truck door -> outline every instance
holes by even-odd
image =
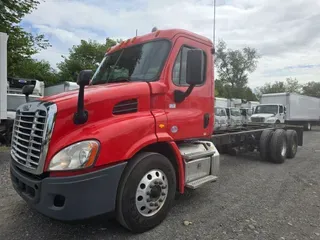
[[[165,110],[167,114],[168,124],[167,128],[169,133],[175,140],[209,136],[212,132],[213,128],[214,105],[213,100],[213,90],[212,67],[208,67],[213,65],[212,59],[211,48],[206,45],[191,39],[184,37],[179,37],[174,44],[170,57],[173,61],[173,63],[168,70],[167,86],[169,86],[168,94],[165,100]],[[189,96],[179,103],[174,101],[174,93],[176,89],[185,93],[189,86],[186,82],[186,76],[187,52],[191,49],[199,49],[203,50],[204,56],[203,76],[204,80],[203,84],[195,86]]]
[[[284,109],[283,105],[280,105],[279,108],[279,117],[280,123],[284,123],[285,122],[285,118]]]

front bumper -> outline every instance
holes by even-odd
[[[48,177],[41,179],[22,171],[12,162],[10,167],[11,179],[14,188],[21,197],[32,207],[41,213],[51,218],[59,220],[67,221],[84,219],[111,212],[113,212],[115,208],[118,185],[123,171],[126,165],[126,162],[97,171],[75,176],[65,177]]]

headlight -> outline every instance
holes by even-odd
[[[50,162],[48,171],[52,171],[71,170],[86,168],[93,164],[99,149],[99,141],[89,140],[91,141],[84,141],[73,144],[63,149],[54,156]]]
[[[268,121],[266,122],[271,123],[273,123],[277,120],[274,118],[270,118],[266,120]]]

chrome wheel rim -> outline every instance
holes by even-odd
[[[166,175],[161,170],[155,169],[157,170],[152,170],[145,174],[139,183],[136,192],[136,199],[135,197],[136,206],[140,214],[146,217],[154,216],[163,206],[166,200],[168,193],[168,183]]]
[[[294,154],[297,150],[297,145],[295,141],[292,146],[292,151]]]
[[[281,152],[281,154],[284,158],[286,156],[287,148],[287,143],[284,141]]]

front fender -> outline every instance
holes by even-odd
[[[46,171],[50,161],[56,153],[67,146],[80,141],[88,139],[96,139],[100,141],[100,149],[98,157],[96,161],[95,166],[110,164],[129,159],[131,157],[138,151],[145,146],[157,142],[157,138],[155,134],[155,123],[154,118],[150,112],[146,111],[132,114],[124,115],[111,118],[92,123],[84,126],[56,140],[51,142],[50,149],[50,154],[48,154],[44,170]]]

